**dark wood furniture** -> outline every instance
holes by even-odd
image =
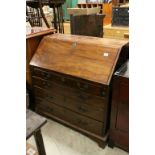
[[[45,16],[42,8],[44,5],[48,5],[51,8],[53,8],[53,12],[54,18],[53,22],[51,21],[53,23],[54,27],[55,28],[57,32],[64,33],[63,20],[63,16],[62,5],[64,4],[65,0],[26,0],[26,5],[32,8],[39,9],[40,14],[43,19],[45,23],[48,28],[50,27]],[[30,19],[30,23],[31,25],[31,21]]]
[[[121,40],[109,39],[76,35],[71,35],[55,34],[44,37],[30,63],[33,83],[33,88],[35,99],[35,111],[40,114],[44,115],[59,122],[72,128],[83,133],[99,143],[100,146],[104,147],[106,143],[107,139],[109,118],[109,104],[110,88],[111,78],[114,71],[119,61],[119,58],[122,52],[122,48],[128,41]]]
[[[110,129],[109,146],[113,147],[116,146],[120,147],[125,150],[128,151],[129,149],[129,73],[128,62],[127,62],[117,71],[115,73],[113,79],[112,98],[112,107],[111,116]]]
[[[38,27],[34,27],[30,28],[27,28],[26,31],[26,81],[29,86],[31,86],[32,85],[30,71],[29,67],[29,63],[37,48],[40,42],[45,35],[47,35],[55,33],[55,29],[54,28]]]
[[[99,37],[103,37],[103,22],[105,15],[103,14],[93,14],[89,15],[71,15],[70,22],[71,30],[71,34],[80,35],[90,36]]]
[[[40,42],[45,35],[47,35],[55,33],[55,29],[54,28],[38,27],[28,27],[26,30],[26,85],[29,95],[30,103],[29,101],[30,105],[29,103],[29,108],[34,109],[33,105],[31,104],[33,101],[32,84],[32,82],[30,70],[29,63],[36,50],[37,49]]]
[[[27,109],[26,112],[26,139],[30,138],[33,134],[34,135],[35,140],[37,147],[37,148],[39,155],[46,155],[46,154],[45,150],[42,136],[41,131],[41,127],[47,122],[46,118],[43,117]]]

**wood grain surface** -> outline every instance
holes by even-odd
[[[44,37],[39,46],[35,54],[30,63],[30,65],[35,66],[36,66],[58,72],[88,80],[103,84],[108,85],[110,81],[122,47],[129,41],[123,40],[110,39],[93,37],[73,35],[57,34],[53,34],[55,35],[51,35]]]

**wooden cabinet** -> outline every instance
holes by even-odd
[[[112,105],[111,116],[110,129],[109,146],[114,147],[112,146],[117,146],[127,151],[129,150],[129,75],[128,62],[127,62],[116,72],[113,79],[112,98]]]
[[[103,20],[105,16],[104,14],[91,14],[89,15],[71,15],[71,23],[70,21],[71,29],[71,34],[82,35],[89,36],[100,37],[102,38],[104,33],[103,32]]]
[[[116,67],[119,60],[119,56],[122,52],[121,50],[128,41],[120,41],[112,39],[107,39],[94,37],[70,35],[58,34],[48,36],[44,37],[30,63],[33,82],[33,88],[35,99],[35,108],[36,112],[55,120],[76,130],[88,136],[98,142],[100,146],[104,147],[107,141],[108,121],[110,116],[109,113],[109,102],[111,79],[113,73]]]
[[[35,52],[40,42],[45,35],[48,35],[53,33],[56,31],[52,28],[40,27],[36,27],[30,28],[32,27],[27,27],[26,32],[26,81],[29,86],[33,85],[32,84],[32,82],[30,72],[29,63]]]

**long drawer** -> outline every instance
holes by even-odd
[[[42,78],[33,77],[33,83],[35,86],[39,86],[41,88],[48,90],[49,93],[54,92],[61,95],[67,96],[69,98],[73,98],[71,99],[77,100],[82,103],[89,104],[90,106],[94,106],[100,108],[104,108],[104,106],[107,101],[106,102],[106,98],[102,97],[100,97],[83,92],[77,89],[71,88],[61,85],[57,84],[53,82],[41,79]]]
[[[55,82],[59,84],[73,88],[75,88],[91,94],[95,94],[94,95],[106,97],[108,93],[108,88],[105,86],[97,84],[95,84],[92,82],[90,82],[73,77],[75,78],[68,77],[67,75],[64,75],[53,72],[50,72],[33,67],[35,68],[31,69],[33,76],[39,77],[43,79]]]
[[[102,136],[103,134],[103,123],[96,121],[87,117],[85,117],[74,112],[62,107],[58,106],[57,105],[52,103],[48,104],[43,103],[42,105],[41,103],[36,105],[36,112],[40,113],[52,118],[52,114],[53,115],[55,116],[76,126],[91,132],[98,135]]]
[[[58,93],[50,92],[50,93],[40,88],[36,87],[35,86],[34,90],[36,98],[36,104],[40,104],[38,103],[45,104],[50,104],[51,101],[52,102],[56,104],[69,109],[83,115],[94,119],[103,122],[104,120],[104,109],[98,108],[94,106],[90,106],[87,104],[82,103],[77,100],[73,100],[73,99],[62,95],[56,94]],[[47,102],[48,100],[49,102]]]

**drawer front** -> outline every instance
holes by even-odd
[[[87,104],[91,106],[95,106],[96,107],[101,108],[103,109],[105,104],[106,104],[107,101],[106,100],[104,97],[100,97],[89,94],[84,92],[77,89],[71,88],[61,85],[38,78],[34,78],[33,76],[33,83],[35,86],[39,86],[41,88],[46,89],[46,91],[50,92],[48,93],[54,92],[58,94],[63,95],[69,98],[71,98],[75,100],[77,100],[82,103]]]
[[[104,110],[100,108],[98,108],[94,106],[89,106],[88,104],[84,104],[84,103],[77,101],[79,100],[74,100],[71,98],[51,92],[52,93],[47,92],[42,89],[38,88],[35,87],[36,104],[50,104],[51,102],[63,107],[67,108],[78,113],[91,118],[96,120],[99,121],[103,122],[104,120]]]
[[[54,82],[68,87],[75,88],[82,91],[99,96],[101,96],[105,97],[107,94],[108,89],[106,88],[108,87],[97,84],[96,85],[91,83],[92,82],[86,82],[86,81],[75,78],[68,77],[67,75],[64,75],[52,72],[48,72],[37,68],[33,68],[32,73],[33,76],[39,77],[46,80],[52,81]]]
[[[52,114],[53,115],[55,116],[76,126],[91,132],[98,135],[102,135],[102,133],[103,123],[101,123],[92,119],[82,116],[69,110],[56,105],[57,104],[55,104],[50,103],[50,104],[46,105],[48,104],[38,104],[36,107],[36,112],[41,113],[39,114],[43,114],[52,118]]]

